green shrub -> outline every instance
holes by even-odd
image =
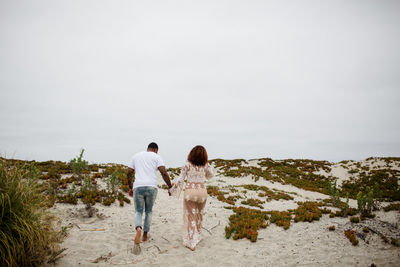
[[[24,167],[9,164],[0,158],[0,253],[1,265],[10,266],[38,266],[42,264],[48,255],[56,250],[57,235],[52,226],[52,222],[53,218],[47,214],[45,210],[47,198],[42,195],[43,188],[37,179],[37,172],[31,170]]]
[[[111,173],[113,174],[107,179],[106,185],[107,183],[107,189],[113,193],[111,194],[116,194],[118,190],[118,189],[122,184],[122,182],[118,179],[117,174],[118,174],[116,170],[115,172]]]
[[[374,190],[367,186],[366,189],[366,193],[359,192],[357,195],[357,201],[358,209],[362,216],[367,217],[371,216],[373,208],[376,208],[378,202],[374,199]]]
[[[80,153],[79,156],[78,156],[70,161],[70,165],[73,173],[79,175],[77,176],[81,176],[83,171],[87,169],[88,167],[88,162],[84,160],[83,161],[83,157],[84,149],[82,148]]]
[[[338,207],[340,203],[340,194],[338,189],[337,188],[337,182],[336,180],[333,184],[329,182],[328,187],[328,191],[332,201],[332,204],[336,207]]]

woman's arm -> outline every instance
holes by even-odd
[[[212,179],[210,178],[214,177],[214,172],[212,166],[209,166],[211,165],[207,163],[206,167],[205,168],[205,176],[207,180]]]
[[[187,178],[188,169],[188,165],[186,164],[182,167],[181,172],[181,173],[177,181],[173,186],[173,187],[169,189],[169,193],[173,196],[175,196],[179,198],[179,196],[184,186],[185,180],[186,176]]]

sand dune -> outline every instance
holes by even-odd
[[[134,204],[126,204],[122,207],[115,203],[109,207],[94,205],[97,210],[92,217],[88,217],[84,205],[57,204],[51,209],[60,219],[60,226],[66,226],[68,235],[62,244],[66,250],[63,257],[57,261],[56,266],[129,266],[135,264],[135,266],[369,266],[373,263],[379,266],[400,266],[400,248],[383,241],[377,234],[370,233],[365,236],[365,240],[360,239],[359,246],[353,246],[344,235],[344,230],[368,226],[385,228],[395,236],[400,236],[399,222],[400,215],[398,211],[383,212],[378,210],[376,218],[366,220],[357,225],[350,223],[349,218],[331,217],[323,215],[320,221],[292,223],[290,228],[286,230],[273,224],[264,229],[260,229],[257,242],[253,243],[246,239],[235,240],[226,238],[224,229],[228,224],[232,210],[223,208],[226,204],[212,197],[208,197],[204,224],[203,239],[193,253],[181,244],[182,200],[169,197],[166,190],[159,189],[157,200],[153,209],[153,219],[150,241],[141,244],[141,255],[132,254],[134,231]],[[297,201],[314,201],[330,197],[321,193],[309,191],[287,184],[262,180],[254,181],[251,176],[236,178],[218,175],[207,184],[222,187],[254,183],[285,192],[292,196],[294,200],[273,200],[263,204],[264,210],[285,210],[297,208]],[[334,176],[341,182],[351,177],[340,164],[332,164],[330,172],[319,171],[321,175]],[[241,194],[249,198],[257,198],[256,192],[249,191]],[[350,206],[356,207],[356,200],[350,200]],[[335,231],[327,230],[330,225],[337,227]],[[257,166],[257,162],[252,161],[248,166]],[[371,162],[362,161],[362,165],[367,164],[374,166]],[[238,200],[235,206],[244,206]],[[395,164],[392,168],[399,168]],[[351,166],[351,161],[346,167]]]

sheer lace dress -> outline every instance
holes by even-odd
[[[205,185],[205,181],[213,177],[212,167],[208,163],[204,166],[195,166],[188,162],[182,167],[181,174],[176,183],[171,189],[170,191],[173,196],[179,197],[181,192],[185,187],[183,203],[183,226],[182,233],[184,245],[192,249],[201,241],[201,233],[202,223],[207,196],[207,191]]]

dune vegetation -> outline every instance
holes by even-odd
[[[399,185],[400,173],[396,168],[400,165],[400,158],[367,158],[368,165],[352,161],[343,161],[335,165],[327,161],[301,160],[273,160],[268,157],[254,161],[241,159],[233,160],[214,159],[210,161],[217,173],[216,181],[220,186],[208,184],[207,191],[210,196],[226,204],[225,208],[232,211],[225,232],[226,238],[240,239],[245,238],[253,242],[257,241],[258,231],[273,224],[287,230],[295,223],[309,223],[320,220],[325,213],[329,218],[338,217],[348,218],[354,227],[369,218],[374,218],[374,212],[381,209],[387,211],[399,211],[400,189]],[[131,201],[127,196],[128,188],[127,167],[119,164],[89,164],[84,158],[84,149],[78,156],[68,162],[54,161],[37,162],[1,158],[1,199],[1,240],[1,257],[8,266],[38,266],[48,258],[57,258],[57,246],[60,236],[52,227],[52,218],[45,209],[57,203],[75,204],[82,203],[89,207],[96,205],[109,206],[116,202],[121,206]],[[301,190],[322,193],[327,197],[313,202],[300,197],[300,193],[283,191],[268,187],[260,183],[290,185]],[[340,167],[350,176],[337,186],[337,178],[332,173],[332,169]],[[268,209],[269,203],[285,205],[290,202],[291,209],[281,210]],[[356,230],[350,229],[345,234],[353,244],[359,244],[354,235]],[[172,180],[180,175],[181,168],[168,168]],[[227,184],[224,177],[233,178],[236,182],[247,176],[246,183]],[[396,238],[387,238],[381,233],[382,238],[392,244],[399,244]],[[349,199],[357,200],[357,208],[349,206]],[[383,200],[392,203],[381,207]],[[335,231],[335,226],[329,227],[329,231]]]
[[[2,261],[1,265],[10,266],[39,266],[46,260],[57,254],[57,245],[60,238],[59,234],[53,227],[53,222],[54,218],[46,211],[49,199],[42,196],[45,189],[42,184],[38,182],[40,171],[32,164],[29,165],[16,162],[10,162],[0,159],[0,258]]]

